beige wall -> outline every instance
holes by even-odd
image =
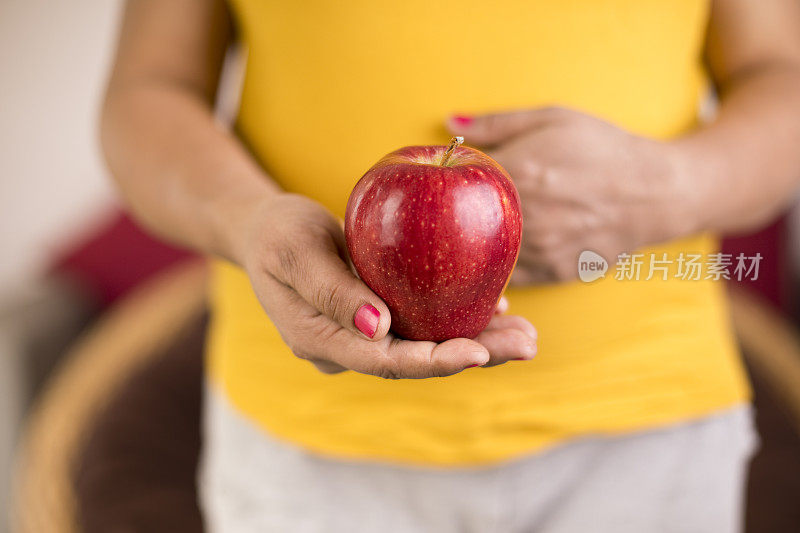
[[[98,103],[112,51],[118,15],[122,2],[118,0],[0,0],[0,242],[3,246],[0,264],[0,296],[8,288],[33,277],[59,239],[96,216],[100,207],[108,204],[112,196],[97,149],[95,127]]]

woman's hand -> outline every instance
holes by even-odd
[[[699,229],[694,188],[684,177],[677,151],[671,145],[632,135],[604,121],[576,111],[560,108],[543,109],[470,117],[453,117],[448,124],[453,133],[464,136],[468,143],[482,147],[509,172],[520,194],[524,218],[522,250],[511,283],[523,285],[574,279],[577,275],[577,259],[582,250],[595,250],[613,265],[619,253],[632,251],[644,245],[688,234]]]
[[[492,366],[513,359],[531,359],[536,352],[536,330],[521,317],[496,314],[485,331],[475,339],[454,339],[441,343],[401,340],[390,334],[390,313],[384,302],[350,271],[346,262],[347,252],[343,233],[339,222],[319,204],[302,196],[280,193],[257,202],[243,218],[245,226],[238,255],[249,276],[258,299],[294,354],[313,363],[323,372],[332,373],[349,369],[386,378],[422,378],[451,375],[473,366]]]

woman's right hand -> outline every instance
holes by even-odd
[[[245,228],[239,258],[249,276],[258,299],[286,343],[297,357],[308,360],[326,374],[350,370],[387,378],[422,378],[452,375],[472,366],[490,366],[516,359],[531,359],[536,353],[536,331],[528,321],[518,316],[496,314],[485,331],[473,340],[461,338],[439,343],[398,339],[390,333],[390,313],[385,303],[364,284],[348,267],[344,235],[339,221],[320,205],[301,195],[278,193],[259,201],[244,217]]]

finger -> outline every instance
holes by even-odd
[[[521,331],[535,341],[538,337],[538,333],[534,326],[526,319],[517,315],[504,315],[500,316],[495,316],[492,318],[487,326],[486,330],[501,329],[516,329]]]
[[[532,264],[520,259],[519,259],[510,279],[510,285],[520,287],[536,285],[548,283],[554,281],[554,277],[549,268],[539,264]]]
[[[266,279],[261,283],[254,281],[254,288],[260,293],[269,293],[272,297],[262,303],[294,354],[313,363],[323,372],[334,373],[346,369],[387,378],[423,378],[449,376],[470,367],[486,365],[490,360],[488,348],[472,339],[453,339],[440,344],[424,341],[407,341],[387,335],[378,342],[371,342],[345,328],[319,312],[295,291],[273,279]]]
[[[339,367],[391,379],[437,377],[451,375],[469,367],[482,365],[489,361],[489,353],[485,347],[471,339],[453,339],[440,344],[427,341],[411,341],[395,338],[391,333],[378,342],[371,342],[339,325],[323,315],[310,316],[302,310],[293,314],[298,318],[288,321],[285,338],[295,354],[314,363],[323,371],[337,371]],[[312,307],[294,292],[294,300],[313,311]],[[287,298],[288,303],[292,303],[292,298]],[[319,365],[322,362],[332,363]]]
[[[389,311],[384,302],[359,279],[350,270],[342,257],[333,232],[341,232],[340,227],[331,228],[331,242],[308,246],[293,245],[286,248],[280,260],[275,274],[278,279],[292,288],[307,302],[323,314],[350,331],[373,341],[381,340],[388,332],[391,320]]]
[[[545,250],[543,247],[539,247],[533,244],[526,243],[521,249],[518,258],[518,264],[523,264],[536,270],[540,269],[542,266],[548,264],[545,255]]]
[[[490,360],[484,366],[493,366],[504,363],[510,360],[527,360],[531,359],[535,356],[537,348],[536,341],[524,332],[518,329],[489,329],[485,330],[474,339],[485,346],[490,354]]]
[[[456,135],[463,136],[468,143],[480,146],[491,146],[501,143],[526,131],[540,126],[562,117],[570,111],[556,107],[547,107],[531,110],[523,110],[472,116],[458,115],[450,117],[447,121],[447,126],[450,132]]]
[[[522,268],[518,263],[509,280],[509,287],[524,287],[529,286],[533,284],[533,280],[532,276],[528,273],[526,269]]]
[[[455,374],[467,368],[484,365],[490,361],[490,355],[486,347],[472,339],[456,338],[438,344],[424,342],[400,340],[394,342],[388,353],[388,357],[395,362],[398,377],[411,378],[444,377]]]
[[[553,250],[538,251],[534,250],[528,250],[524,258],[520,253],[520,262],[530,268],[533,267],[546,272],[551,280],[562,282],[574,280],[578,277],[578,261],[580,254],[580,250],[584,249],[576,243]]]
[[[339,347],[331,358],[342,365],[357,371],[391,379],[414,379],[449,376],[470,367],[484,365],[489,361],[490,355],[485,347],[471,339],[452,339],[439,344],[426,341],[411,341],[394,338],[390,335],[380,344],[385,346],[382,351],[375,351],[371,346],[367,353],[350,348]]]
[[[505,296],[501,296],[501,298],[499,299],[494,312],[499,315],[504,313],[508,311],[509,306],[509,302]]]

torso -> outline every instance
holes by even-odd
[[[237,131],[273,178],[286,189],[312,197],[341,217],[355,181],[381,156],[403,145],[444,143],[448,139],[442,123],[450,113],[469,114],[553,104],[574,107],[602,117],[636,133],[665,139],[693,127],[704,86],[700,57],[707,12],[706,2],[698,0],[461,1],[457,3],[420,0],[393,2],[359,0],[340,3],[317,1],[237,0],[232,2],[249,55]],[[626,432],[698,416],[741,402],[749,395],[727,319],[723,287],[713,281],[615,281],[612,275],[590,285],[576,283],[508,290],[512,313],[524,315],[540,330],[540,353],[535,361],[470,370],[446,379],[390,382],[351,372],[328,377],[292,355],[257,303],[244,273],[228,264],[216,265],[209,356],[210,379],[242,413],[275,436],[328,455],[433,464],[475,464],[506,459],[582,434]],[[675,256],[680,252],[710,253],[717,246],[711,235],[693,237],[648,250]]]

